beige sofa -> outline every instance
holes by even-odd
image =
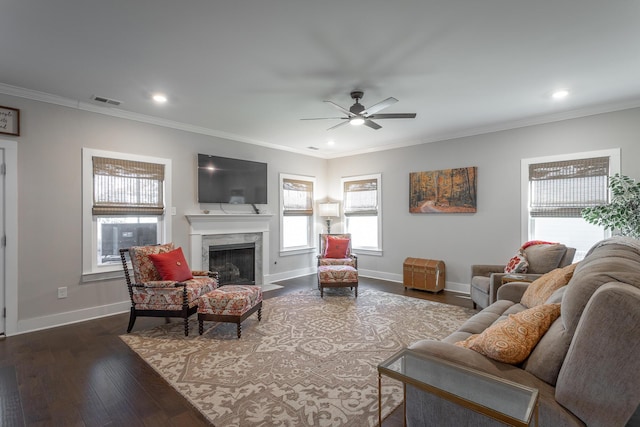
[[[460,329],[441,341],[421,340],[410,346],[414,350],[480,370],[539,390],[539,425],[543,427],[584,426],[602,426],[611,427],[628,425],[640,403],[640,241],[628,238],[611,238],[598,243],[576,267],[568,284],[554,292],[542,305],[560,301],[560,314],[524,361],[515,365],[497,361],[471,349],[454,345],[474,334],[479,334],[499,320],[527,309],[519,300],[529,285],[525,283],[508,283],[499,288],[497,301],[468,320]],[[407,417],[409,426],[486,426],[500,425],[495,421],[408,385],[407,390]]]
[[[526,274],[518,273],[524,277],[527,281],[531,281],[552,270],[559,267],[563,267],[571,264],[575,255],[576,249],[560,244],[544,244],[530,246],[524,250],[524,254],[529,264]],[[471,284],[470,293],[474,308],[479,307],[481,310],[496,301],[498,288],[502,285],[502,280],[505,275],[505,265],[483,264],[471,265]]]

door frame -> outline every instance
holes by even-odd
[[[6,166],[6,173],[4,179],[4,224],[6,239],[5,251],[4,304],[6,308],[5,329],[5,336],[17,334],[18,304],[18,194],[18,158],[17,141],[7,140],[0,140],[0,148],[4,150],[4,162]]]

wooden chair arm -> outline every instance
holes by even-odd
[[[183,283],[174,281],[150,281],[152,282],[140,283],[133,284],[130,286],[138,288],[157,289],[170,289],[178,287],[183,287],[187,286]]]

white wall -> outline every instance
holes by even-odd
[[[81,147],[171,158],[173,174],[173,204],[178,211],[172,222],[174,243],[188,249],[188,223],[183,214],[197,212],[201,208],[196,202],[196,154],[200,152],[267,162],[269,166],[269,210],[272,214],[269,275],[283,277],[314,266],[313,254],[279,257],[278,176],[279,172],[317,176],[317,197],[340,197],[340,177],[382,172],[383,257],[361,256],[359,264],[364,274],[401,281],[402,262],[408,256],[443,259],[447,267],[447,288],[468,291],[469,266],[474,263],[504,262],[520,244],[520,158],[622,147],[622,173],[640,179],[640,143],[640,109],[636,109],[471,137],[337,159],[326,160],[158,126],[0,94],[0,104],[21,109],[21,135],[18,140],[18,312],[16,333],[72,322],[128,309],[128,296],[123,280],[81,283],[82,260]],[[422,215],[408,213],[408,172],[462,167],[478,166],[478,212],[474,214]],[[61,286],[68,286],[68,299],[57,299],[57,289]]]
[[[526,158],[620,147],[622,156],[621,173],[640,180],[640,108],[534,126],[368,154],[331,160],[329,164],[330,195],[338,198],[340,193],[339,182],[341,177],[358,174],[382,173],[383,257],[359,255],[359,267],[365,274],[402,281],[402,265],[405,257],[420,257],[444,260],[446,265],[447,289],[469,292],[470,264],[487,263],[504,264],[521,244],[520,203],[520,159]],[[409,172],[478,166],[478,195],[477,214],[409,214]]]
[[[305,269],[312,270],[315,266],[313,254],[279,257],[278,174],[282,172],[316,176],[319,183],[326,182],[326,160],[163,127],[36,101],[0,94],[0,104],[21,109],[21,137],[16,137],[18,148],[18,298],[17,331],[7,331],[11,334],[43,328],[126,310],[131,307],[124,279],[82,283],[82,191],[81,172],[83,147],[135,154],[143,154],[172,159],[172,194],[177,213],[172,219],[173,241],[188,253],[189,243],[189,225],[184,214],[200,212],[201,206],[196,203],[197,153],[203,153],[268,162],[268,210],[274,214],[270,224],[271,235],[269,252],[271,259],[266,272],[276,277],[285,277],[293,270]],[[57,287],[68,286],[68,299],[57,299]],[[326,196],[325,188],[319,184],[318,197]]]

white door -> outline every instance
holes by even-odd
[[[0,147],[0,335],[5,334],[5,302],[6,282],[5,259],[6,248],[5,217],[4,218],[5,207],[5,149]]]
[[[17,183],[18,179],[17,169],[18,161],[18,147],[16,141],[0,140],[0,164],[4,165],[0,177],[0,332],[8,336],[18,332],[18,314],[17,310],[18,302],[18,272],[18,263],[17,259],[18,247],[18,199],[17,195],[18,189]]]

